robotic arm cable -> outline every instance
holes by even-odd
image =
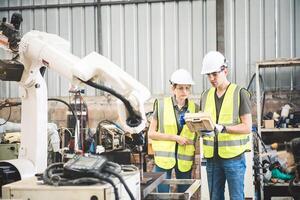
[[[115,196],[115,200],[119,200],[119,194],[118,189],[111,176],[112,175],[118,178],[123,185],[129,196],[131,200],[136,200],[124,180],[121,175],[119,175],[122,169],[121,166],[115,163],[107,161],[104,157],[98,156],[100,157],[87,157],[77,156],[68,162],[71,164],[65,163],[67,164],[61,163],[56,163],[49,165],[43,174],[36,175],[39,180],[43,180],[45,184],[60,186],[77,185],[89,185],[103,182],[103,181],[108,183],[113,186]],[[77,165],[76,161],[80,160],[80,159],[93,161],[96,159],[97,164],[99,163],[98,167],[91,169],[84,169],[86,170],[77,169],[75,165]],[[70,178],[70,173],[72,175]]]
[[[131,127],[137,127],[141,122],[141,117],[139,116],[134,112],[133,108],[130,103],[125,97],[118,93],[114,90],[108,87],[101,85],[100,85],[96,83],[91,81],[92,80],[86,81],[81,80],[81,81],[90,86],[109,93],[121,100],[124,104],[129,114],[129,115],[126,121],[127,125]]]
[[[6,107],[9,107],[9,113],[7,119],[2,123],[0,123],[0,126],[2,126],[6,124],[9,120],[11,116],[11,110],[12,112],[11,107],[22,105],[21,104],[20,102],[11,102],[8,100],[6,100],[2,103],[1,101],[0,106],[0,110]]]
[[[127,185],[124,180],[120,174],[121,170],[122,172],[122,167],[116,163],[112,162],[107,162],[106,166],[107,167],[103,168],[103,172],[105,172],[114,176],[118,178],[123,185],[125,189],[130,197],[131,200],[135,200],[135,199],[133,195]]]

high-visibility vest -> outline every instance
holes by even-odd
[[[171,96],[166,98],[164,98],[163,102],[157,100],[158,118],[158,129],[161,133],[173,135],[177,135],[178,130],[176,118]],[[176,163],[175,151],[176,147],[176,142],[172,141],[152,140],[152,147],[154,151],[154,158],[155,164],[161,168],[166,169],[170,169],[174,167]],[[192,169],[193,161],[194,161],[195,145],[178,145],[177,154],[177,159],[178,169],[182,172],[186,172]],[[180,136],[186,137],[188,139],[195,141],[195,133],[190,131],[186,125],[184,125],[181,132],[180,131]],[[195,110],[195,105],[193,101],[189,100],[188,105],[188,111],[194,114]]]
[[[218,145],[218,153],[221,158],[232,158],[237,156],[250,149],[250,134],[239,134],[219,133],[217,137]],[[239,113],[240,99],[240,90],[242,89],[235,84],[230,84],[225,94],[222,105],[220,110],[218,124],[226,125],[235,125],[240,123]],[[211,114],[213,120],[216,124],[216,119],[215,94],[215,88],[211,88],[203,93],[201,99],[201,106],[202,110]],[[205,158],[212,158],[214,155],[214,137],[203,137],[203,149]]]

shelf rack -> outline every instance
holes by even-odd
[[[273,129],[262,128],[262,121],[261,116],[262,116],[261,112],[262,106],[260,103],[261,96],[259,76],[261,69],[276,68],[281,67],[279,68],[296,67],[300,67],[300,58],[296,58],[292,59],[283,59],[273,60],[261,61],[256,63],[256,94],[257,116],[257,127],[258,133],[262,139],[262,133],[278,133],[282,132],[286,133],[291,132],[300,133],[300,128],[271,128]],[[264,185],[263,181],[260,182],[261,186],[260,188],[261,199],[271,199],[272,196],[277,196],[283,194],[282,192],[285,191],[284,195],[288,196],[288,194],[287,185],[285,184],[278,186],[280,185]],[[261,154],[262,150],[262,146],[260,145],[259,145],[259,151]],[[261,177],[263,173],[261,168],[260,173]],[[260,162],[262,162],[262,158],[260,156]],[[260,180],[264,180],[262,176]],[[276,187],[273,191],[272,187]],[[280,190],[278,189],[281,188]],[[277,192],[280,191],[279,193]]]

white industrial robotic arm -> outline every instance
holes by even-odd
[[[2,34],[0,34],[0,80],[17,81],[20,83],[20,93],[22,100],[21,133],[21,145],[19,153],[19,159],[10,161],[19,171],[22,177],[31,176],[35,173],[40,173],[44,171],[47,165],[47,88],[43,76],[45,67],[52,69],[69,80],[74,84],[85,83],[93,87],[109,92],[118,98],[118,111],[119,117],[118,121],[122,128],[131,133],[138,133],[144,129],[146,122],[144,107],[144,103],[150,96],[149,90],[135,79],[105,57],[93,52],[81,59],[69,52],[69,43],[65,40],[57,35],[36,31],[31,31],[25,34],[22,38],[18,37],[17,31],[7,23],[1,23]],[[95,80],[99,80],[111,86],[107,87],[97,84]]]
[[[21,82],[25,87],[35,85],[36,73],[40,73],[40,67],[45,66],[54,70],[71,81],[75,84],[78,84],[82,82],[97,88],[111,93],[118,97],[123,103],[118,106],[119,116],[119,122],[126,131],[133,133],[139,133],[145,126],[146,121],[144,107],[144,102],[150,97],[150,93],[148,89],[128,74],[115,64],[105,57],[95,52],[93,52],[81,59],[68,52],[69,45],[67,41],[57,35],[36,31],[32,31],[25,34],[21,40],[19,47],[20,62],[24,65],[24,70]],[[95,81],[99,80],[111,86],[111,88],[98,85]]]

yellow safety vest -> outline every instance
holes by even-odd
[[[166,97],[163,102],[157,101],[158,117],[158,130],[162,133],[173,135],[177,135],[178,130],[176,118],[174,108],[171,97]],[[152,147],[154,151],[154,156],[155,164],[160,167],[164,169],[170,169],[174,167],[176,163],[175,153],[176,143],[175,141],[170,141],[152,140]],[[177,154],[177,159],[178,169],[182,172],[186,172],[192,168],[193,160],[194,162],[195,145],[178,145]],[[184,125],[180,134],[180,136],[184,136],[188,139],[195,141],[195,133],[191,132],[186,125]],[[194,113],[195,111],[195,105],[193,101],[189,100],[188,104],[188,108],[189,112]]]
[[[219,133],[217,137],[218,145],[218,153],[221,158],[232,158],[237,156],[250,149],[250,134],[239,134]],[[235,84],[230,84],[228,88],[224,97],[222,105],[220,110],[218,123],[224,125],[235,125],[240,123],[239,113],[240,99],[240,90],[242,89]],[[216,119],[215,96],[215,87],[205,91],[201,98],[201,107],[204,112],[211,113],[214,123],[216,123]],[[205,158],[212,158],[214,154],[214,137],[209,137],[205,136],[207,137],[203,137],[203,149]]]

